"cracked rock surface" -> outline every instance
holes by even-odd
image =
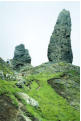
[[[54,63],[58,62],[63,61],[70,63],[72,63],[73,57],[71,46],[71,41],[70,37],[71,33],[71,23],[70,12],[64,9],[60,12],[60,13],[57,20],[56,24],[54,28],[54,30],[51,36],[50,41],[48,48],[48,57],[49,61],[53,61]]]

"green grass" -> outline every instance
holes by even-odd
[[[63,98],[56,93],[50,86],[47,82],[48,79],[56,77],[56,78],[60,77],[63,73],[59,72],[60,73],[56,73],[51,75],[47,73],[46,75],[46,73],[42,73],[34,75],[29,76],[28,79],[32,80],[31,88],[27,93],[32,97],[38,101],[40,108],[41,109],[36,109],[31,106],[27,105],[27,110],[37,117],[43,121],[60,121],[58,120],[63,121],[77,121],[81,120],[79,119],[80,115],[79,117],[79,112],[69,105],[69,103]]]
[[[15,83],[17,82],[11,81],[12,82],[8,81],[10,82],[3,80],[0,79],[0,95],[5,95],[9,97],[12,101],[12,105],[13,103],[17,108],[18,106],[18,102],[15,96],[16,93],[22,91],[20,89],[15,86]]]
[[[80,121],[80,112],[75,109],[71,106],[69,104],[66,99],[63,98],[63,97],[56,93],[56,91],[47,83],[47,79],[48,80],[52,78],[60,78],[65,73],[63,72],[51,73],[49,69],[49,72],[44,72],[46,71],[40,73],[32,74],[29,76],[24,78],[27,80],[26,84],[30,83],[31,81],[30,88],[28,88],[25,84],[24,88],[19,89],[15,84],[18,81],[9,81],[1,80],[0,78],[0,95],[7,95],[11,100],[15,107],[16,105],[17,109],[19,105],[18,102],[19,96],[18,98],[17,92],[22,92],[26,93],[31,97],[35,99],[39,104],[39,108],[34,107],[25,103],[26,102],[22,99],[21,101],[25,106],[27,110],[31,115],[31,116],[36,117],[42,121]],[[77,72],[73,70],[71,70],[67,73],[70,73],[71,76],[67,78],[69,78],[74,79],[75,76],[75,82],[77,80],[79,83],[79,78]],[[0,70],[3,70],[4,73],[12,73],[10,69],[9,69],[5,66],[0,65]],[[64,63],[60,63],[61,66],[64,66]]]

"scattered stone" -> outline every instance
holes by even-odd
[[[6,80],[15,81],[16,81],[16,76],[11,74],[7,73],[5,77]]]
[[[61,13],[60,11],[60,13],[57,20],[56,24],[54,28],[54,30],[50,39],[50,42],[48,48],[48,57],[49,61],[51,61],[55,63],[57,62],[64,61],[68,63],[72,63],[73,57],[71,46],[71,41],[70,37],[71,33],[71,23],[70,12],[64,9],[63,9]]]

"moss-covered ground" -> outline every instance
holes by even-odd
[[[77,121],[81,120],[79,118],[79,111],[75,110],[72,106],[70,106],[66,99],[65,99],[56,93],[47,82],[48,79],[56,77],[60,77],[63,73],[59,73],[53,74],[49,76],[49,74],[47,74],[41,73],[36,75],[32,75],[28,78],[30,78],[31,81],[32,79],[32,84],[30,86],[31,89],[30,89],[26,92],[40,103],[39,104],[40,108],[39,109],[35,109],[30,106],[29,106],[28,110],[34,114],[32,115],[38,116],[41,120],[46,121]]]
[[[25,76],[26,82],[26,83],[23,88],[19,88],[15,85],[16,83],[16,81],[11,81],[1,80],[0,78],[0,95],[4,95],[8,96],[11,100],[13,105],[16,106],[17,109],[19,105],[18,99],[19,101],[19,97],[17,96],[17,92],[22,92],[26,93],[37,101],[38,101],[39,105],[39,107],[37,108],[25,103],[23,99],[21,101],[25,107],[26,109],[32,116],[37,117],[38,120],[39,118],[39,121],[80,121],[80,114],[79,110],[76,109],[68,103],[68,101],[60,95],[48,84],[47,80],[51,79],[52,78],[61,78],[63,76],[64,72],[61,72],[51,73],[49,69],[49,72],[45,72],[33,73],[28,76]],[[71,70],[71,72],[70,72],[73,76],[75,73],[75,72]],[[78,73],[76,76],[76,81],[78,81],[77,79],[78,77],[77,78]]]

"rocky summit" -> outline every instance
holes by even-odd
[[[70,14],[68,11],[64,10],[59,14],[59,16],[56,23],[54,31],[51,37],[50,43],[48,49],[48,54],[49,62],[47,62],[38,66],[34,67],[32,67],[31,62],[31,58],[29,54],[28,50],[26,50],[23,44],[21,44],[15,47],[14,58],[6,62],[1,58],[0,59],[0,121],[80,121],[80,67],[79,67],[72,64],[71,65],[73,57],[72,54],[70,37],[71,29],[71,23]]]
[[[30,64],[31,62],[31,58],[29,54],[29,51],[26,49],[25,48],[23,44],[21,44],[15,47],[14,56],[12,62],[13,68],[17,68],[24,65],[28,63]]]
[[[58,62],[63,61],[70,63],[72,63],[73,57],[71,46],[71,41],[70,37],[71,33],[71,23],[70,12],[64,9],[60,12],[60,13],[57,20],[56,24],[54,28],[54,30],[50,39],[50,42],[48,48],[48,57],[49,61],[53,61],[54,63]]]

